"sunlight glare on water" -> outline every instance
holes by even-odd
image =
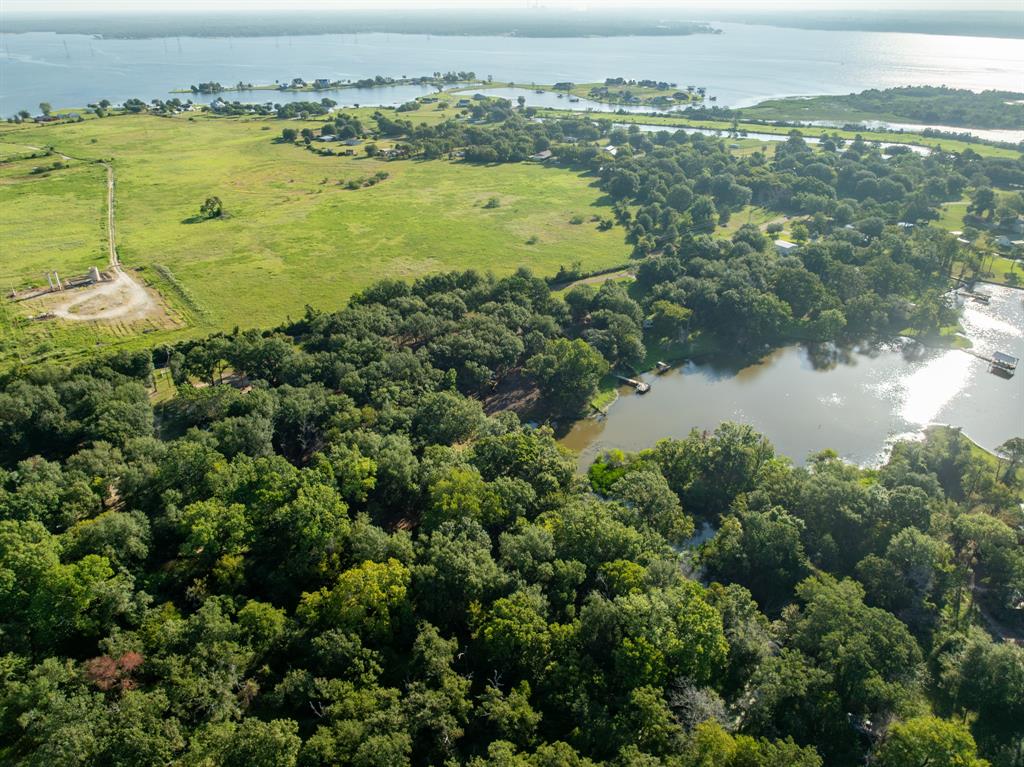
[[[935,422],[942,409],[965,389],[979,369],[975,359],[965,353],[953,350],[945,352],[908,374],[899,376],[894,383],[893,392],[898,399],[897,412],[904,421],[923,426]]]

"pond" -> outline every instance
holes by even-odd
[[[578,452],[581,467],[587,467],[601,451],[613,448],[638,451],[664,437],[685,437],[692,429],[711,430],[725,420],[748,423],[771,439],[777,451],[801,463],[812,453],[831,447],[845,459],[862,466],[883,463],[894,440],[920,438],[928,425],[938,423],[960,426],[973,441],[990,450],[1012,437],[1024,435],[1024,371],[1009,380],[988,372],[988,363],[968,351],[928,349],[905,339],[891,343],[840,348],[830,345],[794,345],[768,351],[754,363],[736,366],[721,362],[689,362],[663,375],[644,374],[652,389],[642,396],[625,386],[605,418],[587,418],[575,424],[561,443]],[[986,355],[999,350],[1024,358],[1024,291],[985,285],[992,301],[988,306],[971,301],[963,306],[962,325],[977,354]]]

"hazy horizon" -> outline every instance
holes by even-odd
[[[824,12],[907,11],[927,12],[1020,11],[1022,5],[1016,0],[986,0],[982,2],[965,2],[961,0],[867,0],[861,3],[850,0],[821,0],[811,3],[799,0],[782,0],[768,3],[749,0],[731,3],[725,7],[702,0],[645,0],[637,5],[614,0],[545,0],[539,3],[528,0],[496,0],[484,8],[471,0],[446,0],[442,2],[427,0],[302,0],[286,3],[276,0],[156,0],[141,7],[135,0],[101,0],[95,3],[78,0],[6,0],[2,14],[36,15],[49,14],[90,14],[127,13],[133,15],[160,13],[288,12],[298,10],[326,11],[459,10],[481,14],[493,11],[531,11],[616,12],[674,11],[730,15],[738,12],[749,13],[802,12],[816,14]]]

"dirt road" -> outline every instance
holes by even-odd
[[[76,289],[68,294],[68,298],[50,309],[53,314],[63,319],[75,321],[131,320],[144,318],[161,310],[156,299],[128,273],[122,269],[116,247],[115,208],[115,176],[113,166],[107,162],[103,162],[107,175],[107,215],[109,275],[113,278],[109,281],[97,283],[88,287]]]

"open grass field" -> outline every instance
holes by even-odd
[[[970,196],[968,192],[960,200],[941,204],[940,209],[940,218],[932,224],[948,231],[963,230],[965,226],[964,217],[970,204]],[[1013,194],[1013,192],[996,189],[997,206]]]
[[[103,166],[72,161],[68,167],[41,173],[32,173],[34,168],[46,166],[61,159],[57,156],[0,161],[0,249],[3,253],[0,263],[0,289],[5,293],[11,289],[44,282],[44,272],[56,270],[64,277],[85,272],[92,265],[103,266],[106,261],[105,172]]]
[[[321,157],[298,146],[274,142],[282,127],[303,125],[274,119],[187,117],[166,118],[132,115],[72,124],[0,127],[1,146],[52,146],[73,157],[110,159],[116,171],[118,251],[124,266],[158,289],[186,325],[174,331],[156,329],[146,340],[90,323],[18,323],[21,306],[8,304],[4,331],[26,356],[69,354],[108,343],[147,343],[234,327],[265,327],[299,315],[307,304],[324,309],[339,308],[351,294],[383,277],[412,278],[435,271],[471,268],[505,275],[523,264],[544,276],[576,261],[590,271],[626,262],[629,252],[620,230],[599,232],[589,216],[606,211],[594,181],[567,170],[528,164],[483,167],[448,161],[384,161],[365,157]],[[2,277],[29,280],[48,268],[70,273],[104,261],[104,184],[102,167],[84,163],[44,176],[16,177],[17,184],[0,176],[0,207],[4,212]],[[194,223],[200,205],[209,195],[221,197],[229,218]],[[351,190],[344,183],[382,172],[389,176],[375,186]],[[443,113],[427,109],[408,115],[415,121],[441,119]],[[586,223],[569,223],[580,215]],[[494,197],[497,207],[484,207]]]
[[[961,200],[945,203],[940,206],[940,218],[936,221],[931,224],[947,231],[960,231],[964,229],[964,223],[963,219],[971,200],[965,195]]]

